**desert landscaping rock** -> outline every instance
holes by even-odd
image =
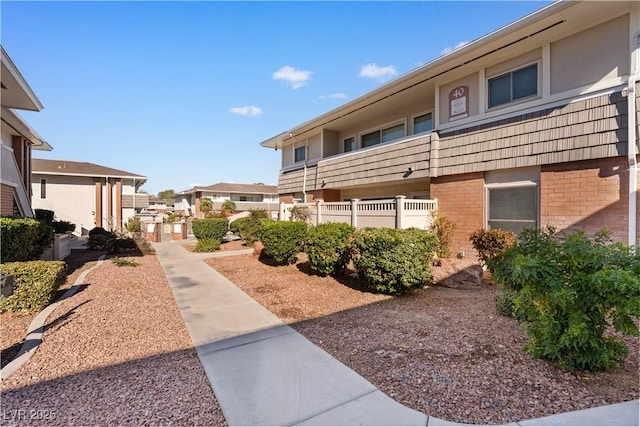
[[[194,349],[156,256],[134,257],[139,266],[135,267],[119,267],[107,260],[87,276],[87,287],[65,301],[48,319],[43,341],[35,355],[10,378],[2,382],[2,408],[5,425],[208,425],[226,425],[225,420]]]

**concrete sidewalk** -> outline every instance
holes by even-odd
[[[209,253],[190,253],[177,242],[153,244],[200,359],[229,425],[418,425],[422,426],[457,425],[424,414],[399,404],[384,394],[369,382],[289,327],[212,268],[202,261],[213,256]],[[620,404],[520,422],[512,425],[638,425],[638,400]],[[220,255],[230,256],[231,252]]]

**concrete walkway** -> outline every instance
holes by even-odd
[[[457,425],[421,413],[399,404],[381,392],[373,385],[285,324],[220,274],[204,263],[203,259],[213,257],[210,253],[199,254],[188,252],[179,242],[155,243],[155,248],[199,357],[229,425],[273,425],[414,425],[427,426]],[[520,422],[511,425],[638,425],[638,400],[620,404]],[[231,256],[234,252],[227,252],[216,256]]]

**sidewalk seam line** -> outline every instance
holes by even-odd
[[[288,425],[293,426],[298,425],[304,422],[323,414],[333,410],[341,406],[342,406],[366,396],[374,393],[379,391],[381,391],[374,387],[374,389],[355,397],[331,407],[329,409],[323,410],[315,414],[303,419],[298,420]]]

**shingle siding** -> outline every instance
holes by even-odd
[[[490,123],[440,135],[438,176],[499,169],[549,164],[625,155],[627,135],[626,128],[627,100],[617,91],[616,93],[605,95],[535,112],[512,118],[495,121]]]

